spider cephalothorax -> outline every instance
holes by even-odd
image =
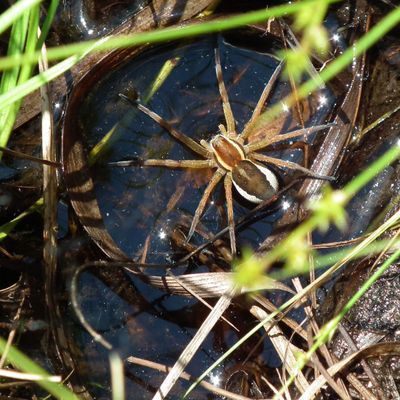
[[[149,159],[139,162],[119,162],[114,164],[120,166],[138,165],[174,168],[191,168],[202,169],[211,168],[215,170],[196,209],[187,237],[187,241],[191,238],[196,228],[210,196],[217,184],[224,178],[224,186],[226,199],[230,240],[232,253],[236,254],[235,230],[233,208],[232,186],[234,186],[241,196],[254,203],[260,203],[273,197],[278,191],[278,180],[274,172],[266,164],[297,170],[315,178],[324,179],[328,177],[318,175],[296,163],[268,156],[257,152],[275,143],[282,142],[296,137],[309,135],[314,132],[320,131],[330,126],[329,124],[298,129],[284,134],[269,131],[259,141],[249,141],[249,137],[261,112],[274,84],[278,77],[282,67],[282,63],[278,65],[262,93],[250,119],[241,133],[236,133],[236,125],[223,79],[219,53],[216,49],[215,56],[216,74],[226,122],[226,126],[219,125],[219,133],[208,142],[203,140],[199,143],[171,126],[169,122],[140,103],[135,103],[136,107],[155,121],[169,132],[170,135],[204,159],[190,160]]]

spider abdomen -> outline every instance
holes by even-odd
[[[241,196],[252,203],[259,203],[272,197],[278,192],[279,186],[278,180],[275,174],[271,170],[264,166],[253,162],[247,159],[243,159],[232,170],[232,180],[235,187]]]

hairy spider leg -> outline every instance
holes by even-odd
[[[156,113],[150,110],[146,107],[141,104],[138,104],[138,109],[143,112],[164,128],[176,139],[185,145],[190,149],[196,153],[208,159],[209,154],[207,150],[202,146],[198,143],[183,133],[179,131],[174,128],[163,118]]]
[[[170,168],[194,168],[198,169],[213,168],[217,167],[216,161],[212,160],[181,160],[159,159],[148,159],[143,161],[141,165],[146,166],[162,166]]]
[[[268,82],[264,88],[250,119],[245,126],[242,132],[239,136],[244,142],[248,137],[251,133],[253,129],[256,125],[258,117],[259,117],[264,106],[282,70],[283,64],[283,60],[276,68],[274,72]]]
[[[218,127],[219,130],[221,134],[227,136],[228,134],[228,133],[224,125],[223,124],[219,124]]]
[[[120,93],[120,97],[128,102],[152,119],[165,129],[167,130],[170,135],[193,151],[198,154],[205,158],[209,158],[210,155],[208,150],[192,139],[183,133],[173,128],[171,124],[159,115],[138,102],[135,102],[126,96]]]
[[[270,149],[273,151],[280,151],[298,149],[302,151],[303,155],[303,163],[297,163],[306,168],[309,168],[309,150],[310,144],[304,141],[300,140],[290,143],[288,143],[274,144],[272,148]]]
[[[179,168],[193,168],[200,169],[211,168],[215,168],[218,166],[214,160],[182,160],[160,159],[148,159],[146,160],[132,160],[113,162],[109,163],[108,165],[121,167],[140,166],[165,167],[178,169]]]
[[[319,179],[330,180],[334,180],[335,178],[331,176],[327,176],[318,174],[309,169],[291,161],[283,160],[264,155],[265,154],[254,153],[249,156],[249,158],[278,166],[300,171],[313,178]]]
[[[235,255],[236,253],[235,225],[234,216],[233,205],[232,182],[232,173],[228,172],[225,176],[224,181],[224,185],[227,208],[228,224],[231,249],[232,254]]]
[[[214,189],[221,179],[225,174],[225,171],[221,168],[218,168],[213,175],[208,185],[205,190],[196,210],[186,239],[188,242],[191,238],[199,222],[201,216],[207,203],[209,197]]]
[[[262,149],[274,143],[278,143],[295,137],[302,136],[307,136],[311,134],[334,126],[334,124],[330,123],[328,124],[312,126],[312,127],[298,129],[288,133],[275,135],[276,136],[266,138],[258,142],[248,144],[244,146],[248,154]]]
[[[304,141],[300,140],[288,145],[283,144],[275,146],[274,147],[275,149],[281,147],[286,147],[286,149],[298,149],[302,151],[303,155],[303,161],[304,165],[302,165],[303,167],[308,168],[309,168],[309,152],[310,144]]]
[[[220,94],[222,101],[223,110],[227,126],[226,127],[228,134],[232,134],[236,136],[235,120],[234,117],[229,100],[226,88],[223,77],[219,50],[216,47],[215,52],[215,67],[217,80]],[[222,130],[221,131],[223,134]]]

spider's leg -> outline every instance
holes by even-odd
[[[108,165],[120,167],[141,166],[166,167],[169,168],[194,168],[198,169],[207,168],[215,168],[217,165],[214,160],[181,160],[159,159],[152,159],[142,160],[139,159],[135,160],[121,161],[108,163]]]
[[[184,175],[180,178],[178,182],[174,192],[169,199],[166,207],[166,211],[169,212],[173,210],[183,195],[188,186],[188,182],[187,178],[189,174],[189,170],[187,170]]]
[[[231,246],[231,251],[233,256],[236,255],[236,245],[235,232],[234,215],[233,208],[232,185],[232,177],[231,172],[228,172],[225,177],[224,182],[224,186],[227,205],[228,222],[230,242]]]
[[[222,99],[222,104],[226,122],[227,126],[227,131],[231,134],[235,133],[235,122],[232,110],[230,105],[228,96],[227,92],[223,78],[220,57],[219,49],[215,49],[215,65],[216,73],[219,89],[220,94]]]
[[[166,160],[149,159],[143,161],[143,166],[164,166],[170,168],[190,168],[195,169],[212,168],[218,166],[214,160]]]
[[[205,158],[209,158],[209,153],[205,148],[195,141],[183,133],[173,128],[171,124],[159,115],[145,106],[137,102],[133,101],[126,96],[122,94],[118,95],[123,99],[129,101],[129,103],[133,105],[142,112],[147,115],[170,133],[170,135],[179,141],[193,151],[198,154]]]
[[[286,140],[292,138],[300,136],[307,136],[311,134],[325,129],[330,128],[336,125],[333,123],[327,123],[329,124],[317,125],[306,128],[302,128],[285,134],[278,135],[271,139],[271,143],[278,143]]]
[[[291,149],[299,149],[302,151],[303,155],[303,166],[306,168],[310,167],[309,166],[309,160],[310,144],[304,141],[299,140],[288,147]]]
[[[195,212],[187,237],[187,241],[189,241],[193,234],[195,230],[206,205],[208,199],[215,187],[224,175],[225,171],[223,169],[219,168],[214,174],[204,192]]]
[[[213,150],[210,144],[206,140],[202,139],[200,142],[200,144],[210,152],[211,155],[213,152]]]
[[[223,124],[219,124],[218,127],[221,133],[221,134],[226,135],[227,135],[228,132],[227,131],[224,125]]]
[[[241,134],[239,135],[243,140],[247,138],[256,124],[257,120],[261,113],[263,107],[270,94],[270,93],[280,74],[283,64],[283,60],[276,68],[270,79],[264,89],[258,101],[256,106],[250,119],[245,126]]]
[[[301,150],[303,154],[303,162],[299,164],[306,168],[309,168],[309,161],[310,143],[300,140],[291,143],[273,144],[273,151],[283,151],[297,149]]]
[[[307,128],[303,128],[284,134],[280,134],[273,137],[268,137],[258,142],[251,143],[245,146],[246,150],[250,153],[264,148],[274,143],[285,141],[285,140],[300,136],[307,136],[311,134],[331,127],[335,125],[335,124],[330,123],[328,124],[312,126]]]
[[[309,176],[313,178],[320,179],[329,180],[331,181],[336,179],[332,176],[327,176],[318,174],[309,169],[302,166],[296,163],[272,157],[267,156],[259,153],[250,154],[250,158],[256,160],[272,164],[277,166],[286,168],[300,171]]]

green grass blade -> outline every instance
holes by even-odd
[[[28,12],[21,16],[18,20],[15,21],[12,27],[7,51],[9,55],[18,54],[23,51],[28,31],[29,17],[30,13]],[[7,107],[0,107],[0,125],[1,129],[0,134],[0,145],[5,146],[8,140],[18,105],[10,105]],[[12,69],[4,72],[0,84],[0,93],[6,93],[17,85],[21,68],[17,66]]]
[[[11,30],[7,53],[10,56],[17,54],[19,54],[23,51],[23,47],[25,43],[27,33],[29,18],[29,13],[26,13],[18,20],[14,23]],[[10,70],[3,73],[0,85],[0,94],[5,92],[16,85],[18,79],[20,68],[19,66],[16,66]]]
[[[385,168],[393,162],[400,157],[400,139],[397,144],[394,145],[385,153],[370,165],[356,177],[346,185],[343,191],[348,198],[352,197],[362,188],[369,182]]]
[[[7,354],[7,359],[12,365],[16,367],[20,370],[28,373],[32,373],[37,374],[45,378],[50,376],[45,370],[13,346],[11,346]],[[54,396],[59,399],[68,400],[78,400],[78,397],[71,391],[61,384],[44,380],[37,382],[38,384]],[[0,352],[2,355],[6,347],[7,343],[3,338],[0,338]]]
[[[282,103],[289,107],[294,105],[298,98],[306,98],[312,92],[318,89],[323,82],[327,82],[338,75],[342,71],[357,57],[363,54],[377,42],[386,34],[400,23],[400,8],[396,8],[383,18],[369,31],[338,57],[327,65],[319,74],[320,79],[310,79],[299,87],[296,94],[296,98],[290,95],[285,98],[278,104],[274,105],[261,115],[257,122],[257,126],[261,126],[266,124],[282,112]]]
[[[326,254],[319,254],[315,255],[314,261],[315,265],[315,269],[320,269],[328,267],[340,261],[344,258],[352,251],[355,249],[355,246],[350,246],[346,248],[330,252]],[[353,258],[350,261],[364,257],[374,255],[382,251],[387,247],[390,242],[390,239],[383,239],[371,243],[364,248],[360,249],[356,254],[353,254]],[[276,280],[282,280],[290,278],[299,275],[293,271],[290,271],[286,269],[281,269],[269,274],[268,276]],[[400,246],[399,242],[396,246]],[[395,246],[394,250],[398,248]]]
[[[15,43],[11,40],[10,45],[12,52],[21,52],[25,48],[26,54],[31,54],[35,52],[36,48],[39,19],[39,4],[29,10],[25,15],[12,26],[17,28],[11,30],[12,37],[16,36]],[[0,136],[0,146],[6,146],[12,131],[16,117],[20,108],[21,100],[11,103],[0,108],[3,110],[0,117],[0,125],[2,128]],[[23,84],[30,76],[33,68],[31,64],[27,64],[9,71],[4,71],[6,85],[0,88],[1,93],[6,94],[15,89],[16,85]],[[10,71],[13,77],[6,77]]]
[[[20,0],[10,7],[4,12],[0,16],[0,35],[11,26],[19,18],[23,15],[26,14],[29,9],[36,6],[40,4],[42,0]]]
[[[46,17],[44,21],[41,29],[41,33],[37,43],[36,49],[40,50],[47,36],[56,13],[59,4],[59,0],[51,0],[49,7],[48,5],[47,13]]]
[[[387,259],[360,288],[337,315],[324,325],[320,330],[313,344],[306,354],[303,355],[299,358],[295,367],[299,371],[303,369],[307,363],[321,346],[329,341],[335,332],[339,324],[359,299],[367,292],[374,282],[376,282],[390,266],[396,262],[400,256],[400,250],[397,250],[394,254]],[[273,399],[280,399],[285,392],[285,391],[294,381],[296,377],[295,375],[291,375]]]
[[[33,212],[41,210],[43,206],[43,198],[41,198],[38,200],[32,205],[27,209],[10,221],[0,226],[0,242],[5,238],[6,238],[11,231],[15,228],[18,223]]]
[[[17,86],[6,93],[0,95],[0,109],[14,103],[33,91],[62,74],[73,66],[79,61],[81,57],[77,56],[73,56],[57,64],[43,72],[31,78],[22,84]]]
[[[49,48],[47,52],[47,57],[49,61],[54,61],[78,54],[82,54],[89,51],[104,51],[141,45],[149,43],[157,43],[224,31],[240,27],[249,24],[261,22],[265,21],[269,18],[278,17],[293,14],[319,1],[320,0],[308,0],[291,4],[287,4],[251,12],[245,13],[235,16],[207,22],[191,25],[157,29],[152,31],[114,37],[110,37],[101,43],[97,41],[93,40],[67,45]],[[41,55],[39,51],[32,54],[22,54],[9,57],[0,58],[0,70],[8,69],[26,63],[36,63]],[[331,0],[328,2],[333,3],[340,0]]]
[[[360,243],[347,251],[343,258],[322,274],[312,283],[313,289],[320,286],[325,280],[330,278],[331,276],[348,262],[353,259],[369,245],[400,220],[400,210],[381,225],[378,229],[373,232]],[[302,298],[309,290],[308,286],[287,301],[274,312],[273,312],[264,320],[258,324],[247,333],[217,360],[199,376],[197,380],[187,391],[183,398],[187,398],[188,394],[194,389],[199,382],[203,379],[226,358],[267,323],[271,321],[279,314]],[[277,247],[282,246],[282,241],[281,243]]]
[[[367,280],[356,292],[350,299],[339,313],[337,317],[341,321],[347,313],[355,304],[368,290],[384,273],[389,267],[397,261],[400,256],[400,249],[399,249],[387,259]]]
[[[0,109],[15,102],[30,93],[59,76],[68,70],[84,57],[88,54],[86,53],[78,55],[72,56],[41,73],[33,77],[22,84],[10,90],[6,93],[0,95]],[[97,41],[93,47],[97,47],[99,43]],[[92,50],[90,47],[88,51]]]

